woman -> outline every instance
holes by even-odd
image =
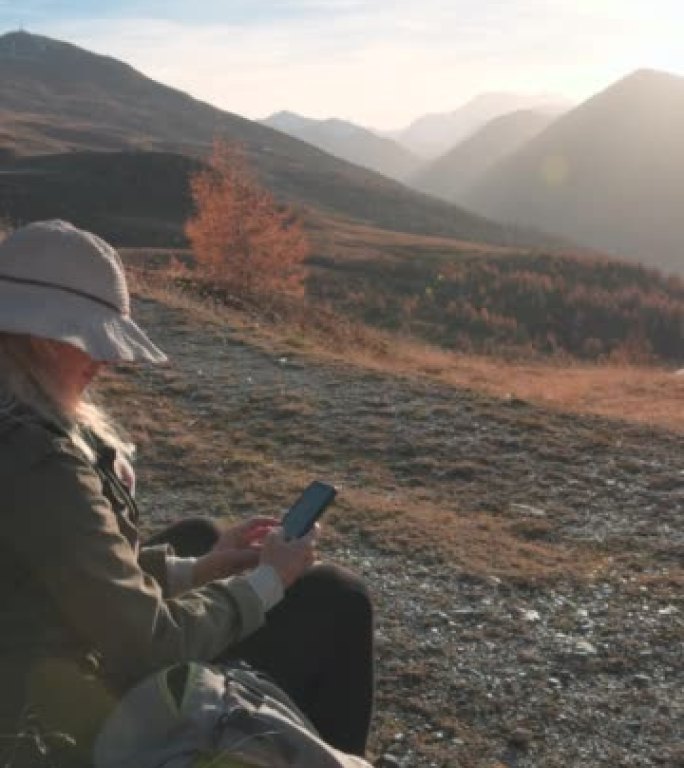
[[[131,448],[87,397],[87,388],[105,363],[113,361],[163,362],[165,357],[132,320],[123,268],[117,252],[101,239],[59,220],[23,226],[0,244],[0,486],[3,490],[0,554],[0,733],[35,732],[65,733],[86,750],[123,692],[152,672],[184,660],[217,661],[240,658],[268,673],[300,706],[327,741],[339,749],[359,755],[364,753],[372,702],[372,617],[367,591],[355,577],[336,567],[314,565],[317,531],[297,541],[285,541],[274,517],[256,518],[223,531],[207,520],[185,520],[140,547],[137,530],[138,512],[133,496],[134,477],[128,459]]]

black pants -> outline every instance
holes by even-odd
[[[372,711],[373,693],[373,622],[371,601],[364,583],[351,572],[334,565],[314,565],[287,591],[283,601],[268,612],[266,625],[240,643],[226,650],[215,662],[240,658],[270,675],[291,697],[316,726],[322,738],[337,748],[350,753],[364,755]],[[195,518],[184,520],[153,536],[146,544],[170,543],[178,556],[200,556],[210,550],[219,535],[216,524],[209,519]]]

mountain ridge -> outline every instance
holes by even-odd
[[[159,84],[116,59],[88,52],[74,45],[23,32],[0,36],[0,65],[4,74],[0,84],[0,153],[5,157],[63,153],[97,149],[98,136],[103,136],[108,150],[131,151],[145,150],[178,153],[197,158],[206,156],[214,139],[219,137],[242,145],[260,180],[282,200],[368,221],[385,228],[487,241],[497,244],[542,244],[555,242],[553,238],[533,233],[524,233],[420,194],[382,176],[333,157],[305,143],[260,124],[194,99],[181,91]],[[68,168],[64,167],[65,184],[68,180]]]
[[[258,122],[281,131],[313,145],[329,153],[360,166],[373,170],[395,180],[403,181],[418,168],[422,160],[394,140],[379,136],[372,131],[348,121],[337,118],[317,119],[309,118],[290,111],[280,111]]]
[[[543,95],[537,96],[530,96],[501,92],[480,93],[453,111],[427,114],[415,119],[404,129],[385,133],[427,159],[433,159],[451,150],[489,121],[505,114],[525,109],[550,110],[554,112],[563,111],[568,108],[566,103],[559,97]]]
[[[468,207],[481,213],[522,226],[544,226],[562,236],[569,236],[586,246],[640,260],[647,265],[684,273],[684,222],[680,213],[684,197],[684,146],[681,141],[684,130],[684,76],[641,68],[621,79],[556,120],[548,129],[488,171],[464,199]]]
[[[550,125],[554,119],[549,114],[532,110],[519,110],[492,119],[451,150],[420,169],[417,173],[408,179],[408,183],[416,189],[452,202],[462,201],[469,187],[478,180],[491,167],[508,154],[514,151]]]

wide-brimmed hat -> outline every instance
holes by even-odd
[[[61,341],[82,349],[94,359],[101,361],[139,361],[162,362],[166,360],[165,354],[151,342],[130,316],[130,300],[122,262],[116,250],[99,237],[60,220],[34,222],[16,230],[0,243],[0,331],[24,334]]]

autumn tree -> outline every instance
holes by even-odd
[[[270,193],[257,182],[241,149],[222,142],[216,142],[206,167],[192,176],[190,183],[195,214],[186,224],[185,231],[193,250],[198,267],[206,274],[238,294],[265,295],[283,292],[302,293],[305,274],[304,262],[310,251],[307,237],[292,210],[278,204]]]

